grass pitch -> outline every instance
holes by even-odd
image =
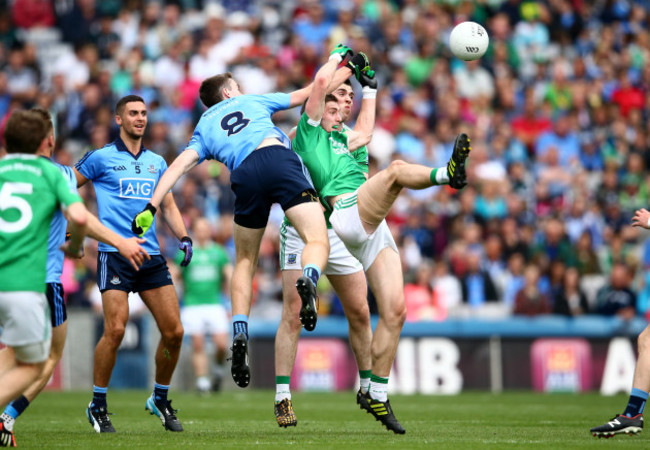
[[[146,448],[154,447],[245,448],[259,447],[264,449],[313,447],[324,448],[389,448],[394,449],[427,448],[462,449],[540,448],[559,449],[628,448],[650,448],[650,438],[647,434],[600,439],[590,436],[589,428],[602,424],[624,408],[627,396],[603,397],[597,394],[562,394],[508,393],[499,395],[467,392],[457,396],[392,396],[391,400],[396,416],[408,432],[400,436],[386,430],[368,414],[358,409],[354,392],[340,393],[295,393],[292,398],[299,425],[286,429],[277,427],[273,411],[274,392],[251,390],[228,391],[203,398],[193,393],[171,392],[171,398],[185,429],[183,433],[165,432],[158,417],[149,415],[143,408],[150,391],[108,391],[109,411],[117,433],[99,435],[93,431],[85,416],[85,409],[91,398],[91,392],[44,392],[19,419],[14,428],[18,447],[27,448]]]

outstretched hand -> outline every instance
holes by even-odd
[[[331,51],[329,59],[336,59],[338,63],[340,63],[347,59],[352,57],[354,53],[352,49],[342,44],[339,44]]]
[[[635,214],[632,220],[632,226],[640,227],[650,229],[650,222],[649,224],[650,216],[650,212],[643,207],[635,212]]]

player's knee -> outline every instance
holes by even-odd
[[[395,180],[397,177],[398,173],[401,169],[401,166],[408,164],[404,161],[400,160],[393,160],[386,169],[386,172],[389,177],[390,180]]]
[[[161,331],[161,335],[166,348],[180,348],[183,338],[184,332],[183,327],[179,324],[178,326],[171,328],[167,330]]]
[[[347,315],[348,322],[351,329],[360,330],[370,328],[370,315],[368,306],[365,302],[361,305],[361,301],[359,305],[354,305],[352,308],[348,308]]]
[[[399,328],[401,329],[406,319],[406,308],[404,302],[400,302],[387,308],[384,319],[388,326],[392,328]]]
[[[125,332],[125,324],[111,324],[105,326],[104,337],[108,342],[111,346],[117,348],[121,343],[123,339]]]

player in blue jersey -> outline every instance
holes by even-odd
[[[41,374],[24,392],[21,396],[8,405],[0,418],[3,428],[13,434],[14,423],[17,418],[29,405],[48,383],[56,366],[62,355],[67,332],[67,315],[62,284],[60,279],[63,268],[64,255],[61,249],[66,237],[67,220],[61,211],[56,211],[52,218],[48,240],[48,249],[46,283],[46,295],[50,310],[52,328],[50,353]],[[145,241],[134,238],[123,238],[102,225],[94,215],[88,213],[86,225],[86,235],[101,241],[114,245],[125,258],[129,260],[136,270],[148,255],[138,244]],[[50,159],[54,150],[55,142],[53,125],[49,113],[41,108],[33,108],[32,112],[40,116],[46,125],[47,131],[47,137],[43,145],[37,150],[37,155]],[[77,180],[71,167],[53,163],[60,169],[73,192],[77,191]]]
[[[160,418],[166,430],[179,431],[183,429],[167,396],[170,382],[179,356],[183,335],[178,300],[166,262],[160,251],[154,224],[143,246],[151,257],[136,272],[111,245],[100,244],[98,258],[98,284],[101,292],[105,319],[104,333],[96,347],[94,361],[94,394],[87,411],[89,421],[97,432],[115,432],[107,413],[106,394],[118,348],[123,338],[128,315],[128,292],[138,292],[156,320],[161,336],[155,357],[156,366],[154,392],[146,403],[146,409]],[[162,157],[143,147],[142,140],[147,123],[147,109],[142,98],[130,94],[117,102],[115,119],[120,128],[120,135],[117,140],[100,149],[88,152],[74,167],[79,187],[91,179],[96,193],[100,220],[109,228],[122,237],[131,236],[131,218],[148,203],[167,166]],[[172,231],[180,240],[180,247],[186,254],[181,266],[189,264],[192,254],[192,242],[171,193],[166,191],[162,197],[163,217]]]
[[[295,107],[306,101],[312,91],[312,85],[288,94],[244,95],[230,73],[225,73],[203,80],[199,92],[201,100],[208,109],[202,116],[187,147],[173,163],[161,179],[150,202],[144,210],[133,219],[134,231],[141,235],[147,230],[163,197],[182,175],[206,159],[215,159],[225,164],[231,172],[231,187],[236,195],[234,225],[236,256],[231,293],[233,320],[233,336],[231,373],[234,380],[240,387],[247,387],[250,381],[250,370],[248,362],[248,319],[252,298],[252,281],[256,269],[260,244],[267,222],[272,203],[279,203],[305,243],[301,259],[303,274],[295,284],[301,299],[300,320],[307,331],[313,330],[317,322],[316,299],[316,284],[327,261],[329,248],[326,224],[311,181],[302,161],[291,149],[291,143],[287,136],[272,123],[271,115],[277,111]],[[349,48],[338,46],[330,56],[340,62],[352,53]],[[345,80],[343,76],[332,83],[335,87]]]

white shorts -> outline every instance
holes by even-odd
[[[181,321],[186,335],[194,335],[217,334],[228,333],[229,329],[229,322],[228,315],[224,306],[220,304],[207,304],[201,305],[184,306],[181,310]]]
[[[328,258],[328,262],[324,272],[327,275],[347,275],[356,273],[362,270],[362,266],[356,258],[352,256],[343,243],[332,229],[328,229],[328,234],[330,246],[330,252]],[[281,242],[280,259],[280,266],[281,270],[302,270],[301,263],[301,254],[305,245],[302,239],[295,228],[287,225],[283,222],[280,229]]]
[[[31,291],[22,291],[20,292],[0,292],[0,323],[3,329],[0,339],[5,345],[14,348],[16,357],[19,361],[29,363],[42,362],[49,356],[51,337],[51,320],[49,306],[45,294]]]
[[[352,195],[338,200],[334,206],[334,210],[330,218],[330,222],[334,230],[339,237],[345,244],[350,253],[358,259],[362,264],[365,272],[370,267],[375,260],[378,254],[385,248],[390,247],[400,254],[391,233],[385,220],[383,220],[377,229],[370,236],[366,232],[360,218],[358,209],[357,196],[356,192]]]

